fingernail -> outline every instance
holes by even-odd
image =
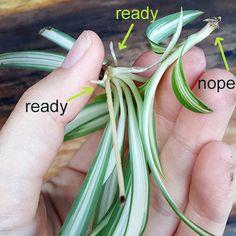
[[[92,44],[92,42],[89,35],[89,31],[83,31],[76,41],[72,48],[69,52],[64,61],[61,67],[67,69],[75,65],[86,53],[91,46]]]

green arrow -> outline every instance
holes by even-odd
[[[92,87],[82,87],[83,90],[80,92],[67,99],[67,102],[69,102],[75,99],[84,94],[90,95],[94,90],[94,88]]]
[[[223,60],[227,71],[229,71],[229,68],[226,57],[225,56],[224,50],[222,46],[221,41],[222,41],[225,39],[221,37],[217,37],[215,40],[214,46],[215,44],[215,46],[219,46],[219,47],[221,54]]]
[[[123,50],[124,49],[128,47],[125,45],[125,44],[130,35],[132,30],[134,26],[134,23],[132,23],[129,28],[123,40],[123,41],[118,43],[119,50]]]

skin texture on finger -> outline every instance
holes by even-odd
[[[57,98],[61,103],[65,102],[68,98],[81,90],[83,86],[95,86],[88,83],[92,79],[97,79],[99,74],[104,56],[104,49],[101,41],[95,33],[90,31],[85,33],[89,37],[90,45],[79,59],[68,67],[58,69],[29,89],[21,98],[0,134],[0,157],[1,161],[0,174],[0,185],[1,193],[0,206],[1,210],[0,215],[0,231],[30,225],[36,214],[43,176],[46,171],[53,160],[63,140],[65,124],[74,118],[77,113],[81,110],[88,100],[90,96],[86,95],[81,96],[78,100],[71,101],[68,106],[64,116],[54,113],[41,113],[25,112],[25,106],[26,102],[45,102],[49,103],[54,102]],[[74,47],[78,47],[79,39]],[[24,218],[22,218],[22,212],[24,212]]]
[[[158,142],[159,150],[161,150],[173,128],[176,120],[180,111],[182,105],[178,101],[175,96],[172,89],[171,81],[171,77],[174,66],[173,63],[167,70],[163,76],[157,89],[156,96],[155,112],[157,133]],[[206,66],[206,62],[204,53],[199,47],[194,47],[183,56],[183,66],[186,78],[190,86],[193,87],[197,80],[204,71]],[[159,57],[160,56],[152,52],[147,52],[138,58],[135,63],[135,66],[146,66],[151,64],[158,60]],[[142,74],[147,78],[151,76],[154,72],[156,68],[153,68]]]
[[[225,228],[226,222],[232,206],[233,200],[233,194],[235,186],[235,170],[236,164],[235,157],[233,157],[231,148],[228,145],[221,142],[213,142],[204,146],[196,160],[193,171],[188,204],[184,214],[197,224],[211,233],[217,236],[222,236]],[[185,224],[181,222],[175,235],[176,236],[180,236],[185,235],[192,236],[197,235],[188,228]]]
[[[182,108],[172,132],[164,146],[161,153],[161,158],[167,181],[165,185],[167,189],[179,208],[182,210],[186,207],[192,170],[197,155],[202,147],[207,143],[213,140],[221,140],[223,136],[235,106],[235,91],[226,89],[218,93],[213,90],[199,90],[195,85],[194,93],[213,108],[214,112],[210,114],[202,114],[194,113],[183,108]],[[156,190],[152,197],[155,199],[153,201],[156,212],[156,222],[163,222],[163,227],[159,227],[158,235],[172,235],[179,221],[166,203],[159,191]],[[206,80],[213,79],[222,79],[226,80],[235,78],[232,74],[220,69],[212,69],[202,75],[201,78]],[[167,229],[164,225],[170,225]]]

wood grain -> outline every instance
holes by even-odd
[[[41,9],[49,6],[55,4],[62,2],[65,2],[66,0],[25,0],[1,0],[0,3],[0,16],[3,16],[13,14],[20,12],[24,12],[36,9]]]

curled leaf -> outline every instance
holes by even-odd
[[[177,61],[174,68],[172,75],[172,86],[174,93],[176,97],[183,106],[190,110],[194,112],[203,113],[208,113],[213,111],[212,109],[208,107],[205,103],[195,96],[191,90],[185,78],[184,71],[183,72],[182,58],[180,57]]]
[[[166,48],[164,46],[160,45],[159,45],[163,40],[167,38],[171,35],[176,32],[177,27],[179,23],[179,19],[181,14],[182,14],[180,11],[179,13],[175,13],[161,18],[149,25],[149,26],[146,31],[146,36],[148,39],[151,45],[152,50],[157,53],[161,54],[165,52]],[[203,12],[195,10],[185,10],[187,11],[183,11],[183,25],[185,25],[195,19],[202,14],[203,14]]]
[[[183,11],[181,6],[180,16],[179,14],[179,16],[178,23],[176,28],[176,32],[174,33],[172,38],[170,42],[165,51],[161,57],[160,61],[161,60],[162,61],[166,58],[167,58],[170,53],[174,48],[175,47],[181,33],[183,25]]]

